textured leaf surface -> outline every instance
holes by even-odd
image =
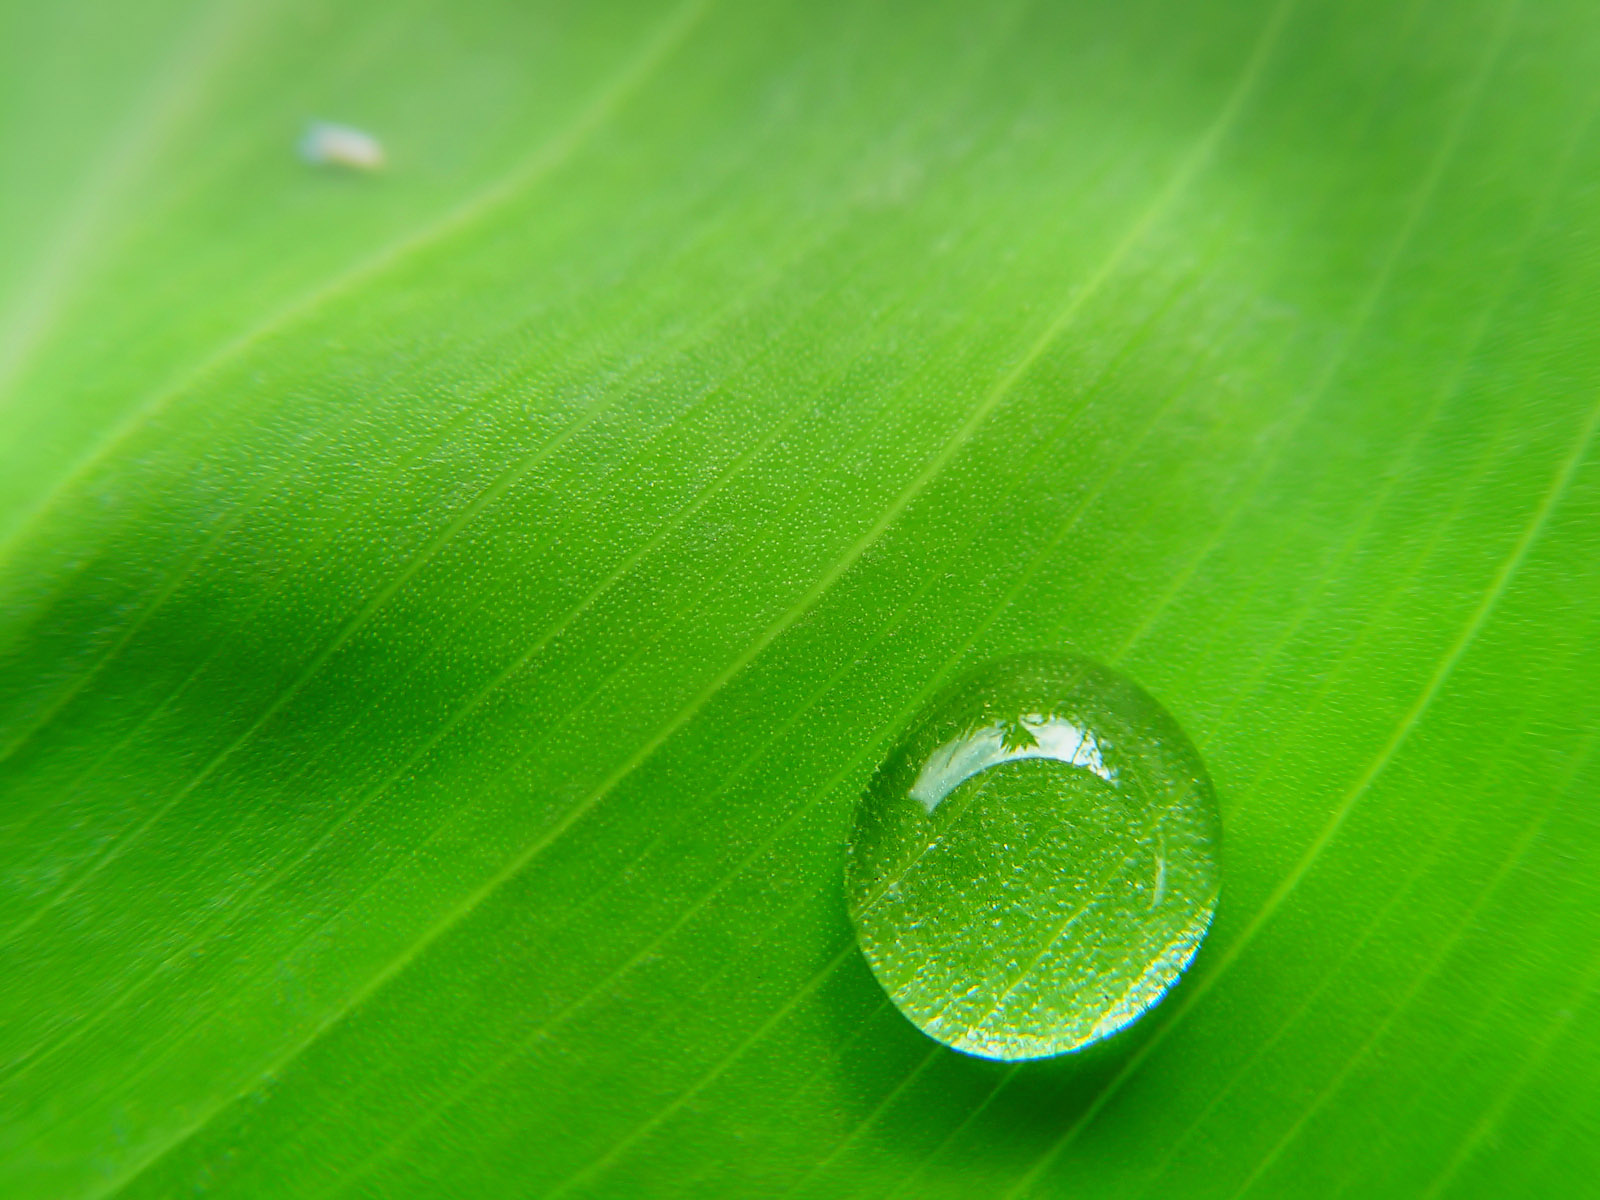
[[[7,1196],[1499,1196],[1580,1194],[1600,1169],[1600,869],[1594,741],[1600,709],[1600,209],[1600,17],[1590,3],[1369,2],[613,3],[10,0],[0,7],[0,1089],[0,1190]],[[1186,983],[1119,1044],[1078,1060],[1008,1067],[959,1057],[925,1039],[891,1008],[852,943],[840,880],[851,805],[907,718],[956,672],[1002,653],[1063,644],[1122,667],[1172,711],[1207,758],[1225,820],[1223,903]],[[316,172],[292,154],[309,117],[371,128],[392,160],[381,176]]]

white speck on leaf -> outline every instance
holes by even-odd
[[[299,154],[306,163],[322,166],[336,166],[366,171],[376,170],[384,166],[385,156],[382,144],[371,134],[353,127],[321,121],[313,121],[308,126],[299,143]]]

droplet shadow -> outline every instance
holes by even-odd
[[[954,1173],[969,1179],[974,1193],[1029,1170],[1060,1143],[1097,1106],[1130,1059],[1170,1018],[1193,970],[1147,1016],[1113,1036],[1076,1053],[1018,1063],[991,1061],[955,1051],[926,1036],[893,1006],[860,955],[854,955],[822,998],[835,1031],[837,1096],[849,1113],[843,1142],[822,1150],[842,1177],[850,1175],[849,1159],[857,1154],[900,1160],[900,1179],[884,1196],[918,1196],[920,1182]],[[1096,1126],[1091,1120],[1079,1131],[1078,1138],[1094,1139]]]

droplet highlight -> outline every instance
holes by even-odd
[[[994,1060],[1026,1060],[1079,1050],[1127,1026],[1158,1002],[1191,962],[1211,922],[1218,900],[1220,823],[1212,787],[1197,750],[1163,707],[1124,675],[1076,655],[1038,653],[998,661],[960,680],[927,704],[876,773],[856,809],[845,870],[848,902],[862,952],[897,1007],[926,1034],[958,1050]]]

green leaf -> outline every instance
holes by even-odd
[[[1600,833],[1594,813],[1600,709],[1600,195],[1600,10],[1578,0],[847,3],[146,0],[0,4],[0,1141],[4,1196],[1529,1196],[1582,1194],[1600,1169]],[[1225,836],[1218,920],[1184,983],[1129,1033],[1080,1056],[1007,1066],[951,1053],[897,1014],[854,946],[841,880],[852,805],[925,698],[970,667],[1012,652],[1066,647],[1118,666],[1174,713],[1216,782]],[[370,130],[388,159],[372,174],[304,163],[294,143],[313,118]]]

